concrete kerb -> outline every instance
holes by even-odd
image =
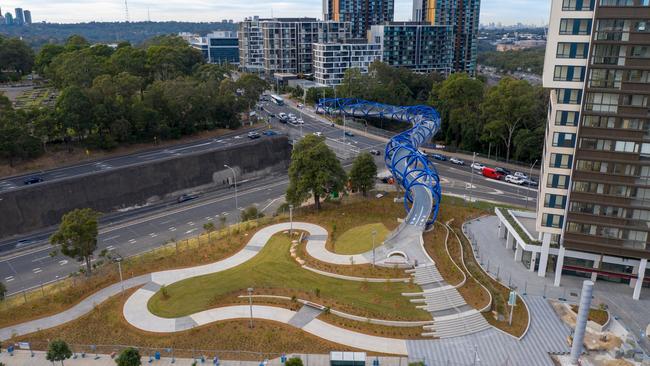
[[[461,287],[466,283],[467,277],[464,272],[453,259],[449,251],[448,245],[448,241],[450,233],[450,231],[448,227],[443,224],[439,222],[435,222],[439,225],[443,227],[446,231],[445,246],[445,250],[447,254],[451,261],[458,270],[462,275],[463,277],[462,281],[458,284],[456,285],[452,285],[453,287],[457,289]],[[461,250],[461,255],[463,254],[462,249],[463,251],[462,244],[460,248]]]
[[[406,283],[410,282],[411,278],[368,278],[352,276],[338,274],[317,269],[306,265],[301,265],[302,268],[313,272],[321,275],[339,279],[361,282],[382,283],[394,283],[401,282]]]
[[[531,325],[531,314],[530,309],[523,296],[518,293],[516,294],[525,306],[528,314],[528,320],[526,328],[521,336],[517,337],[502,330],[496,327],[492,327],[507,335],[516,339],[521,340],[526,336]],[[507,288],[510,288],[502,282],[484,269],[480,263],[473,250],[472,255],[477,263],[479,264],[479,268],[488,276],[502,285]],[[462,226],[462,232],[466,239],[471,245],[471,239],[467,236],[466,227],[467,224],[481,219],[486,217],[490,215],[483,215],[474,219],[466,221]]]

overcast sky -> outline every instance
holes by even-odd
[[[185,21],[219,21],[223,19],[240,20],[246,16],[259,15],[263,17],[277,16],[302,16],[321,17],[322,6],[320,0],[159,0],[128,0],[131,21],[146,20],[148,10],[152,21],[174,20]],[[113,21],[125,19],[124,0],[64,0],[27,0],[17,1],[0,0],[3,14],[17,7],[31,10],[33,21],[64,22]],[[550,0],[482,0],[480,23],[501,22],[505,25],[520,23],[540,25],[547,22]],[[396,20],[410,20],[412,4],[412,0],[395,0]]]

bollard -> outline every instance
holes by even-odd
[[[527,281],[525,281],[524,289],[523,294],[524,295],[528,294],[527,293]]]

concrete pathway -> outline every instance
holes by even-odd
[[[288,324],[298,328],[302,328],[310,322],[319,316],[323,311],[312,306],[307,305],[303,305],[299,311],[288,321]]]
[[[320,261],[338,265],[354,265],[371,263],[364,254],[350,255],[342,255],[329,251],[326,247],[326,242],[328,233],[325,229],[321,228],[317,231],[311,232],[306,248],[307,253],[312,257]]]
[[[229,258],[210,264],[196,267],[152,273],[151,281],[131,295],[124,305],[123,314],[127,322],[139,329],[150,332],[165,333],[181,331],[223,320],[249,318],[251,314],[251,308],[247,305],[230,306],[211,309],[180,318],[163,318],[155,315],[150,312],[147,305],[152,296],[157,292],[162,285],[168,285],[188,278],[220,272],[239,265],[254,257],[268,242],[273,235],[290,229],[290,223],[282,223],[263,228],[253,235],[244,249]],[[406,341],[402,339],[396,339],[372,336],[340,328],[313,318],[309,321],[300,323],[300,329],[324,339],[337,343],[365,350],[385,353],[387,349],[396,354],[406,354]],[[252,309],[252,317],[289,324],[297,313],[288,309],[270,306],[254,305]],[[308,223],[294,222],[293,229],[305,231],[309,233],[307,246],[313,240],[324,243],[327,238],[327,231],[318,225]]]

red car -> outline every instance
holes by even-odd
[[[500,180],[503,178],[504,174],[500,172],[493,168],[485,167],[482,170],[482,175],[488,178],[494,179],[496,180]]]

